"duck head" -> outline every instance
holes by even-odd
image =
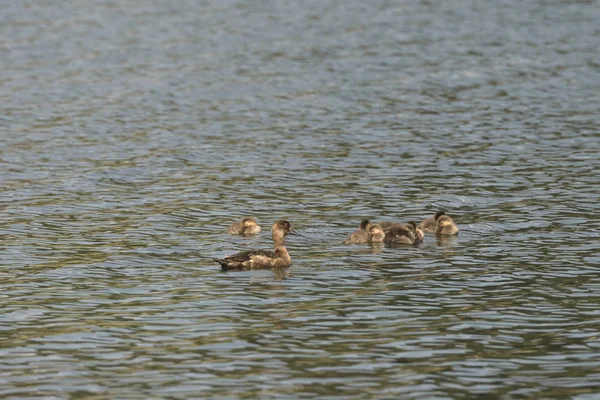
[[[257,226],[259,226],[258,225],[257,221],[253,218],[249,217],[247,217],[243,219],[242,222],[243,227],[247,229],[250,228]]]
[[[444,216],[440,216],[437,220],[436,219],[438,227],[442,227],[441,228],[448,226],[452,226],[453,224],[453,222],[451,218],[445,215],[442,215]]]
[[[274,239],[278,238],[282,239],[293,231],[290,223],[286,220],[279,220],[273,224],[272,229],[273,237]]]

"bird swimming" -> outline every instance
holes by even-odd
[[[454,235],[458,234],[459,230],[452,219],[452,218],[446,215],[442,215],[437,219],[436,224],[435,234],[439,236],[440,235]]]
[[[369,233],[370,239],[369,241],[373,243],[380,243],[384,241],[385,237],[385,233],[381,226],[378,224],[373,224],[369,226]]]
[[[419,243],[423,240],[424,234],[422,230],[417,227],[416,223],[412,222],[412,221],[404,225],[399,224],[395,224],[389,227],[385,232],[385,236],[384,241],[388,244],[415,244]]]
[[[272,225],[272,236],[274,247],[274,251],[260,250],[253,250],[240,252],[226,257],[222,259],[213,259],[222,266],[222,270],[240,270],[268,268],[279,268],[288,267],[291,263],[291,258],[285,246],[285,237],[292,231],[291,224],[285,220],[279,220]]]
[[[363,244],[369,242],[369,232],[368,228],[371,222],[367,219],[363,219],[360,224],[359,229],[352,233],[343,243],[346,244]]]
[[[415,238],[413,244],[421,243],[423,240],[424,236],[424,232],[417,225],[414,221],[411,221],[407,223],[405,227],[411,231]]]
[[[230,227],[227,232],[233,235],[250,235],[255,234],[261,232],[261,228],[253,217],[244,217],[241,222],[234,222]]]
[[[419,228],[426,232],[434,233],[437,227],[437,219],[441,216],[445,214],[445,212],[443,211],[437,211],[434,215],[434,216],[427,218],[420,223]]]

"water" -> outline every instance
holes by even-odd
[[[0,301],[0,396],[7,398],[319,398],[323,399],[470,398],[597,398],[600,394],[600,239],[599,200],[600,8],[595,1],[396,2],[188,1],[73,2],[56,0],[42,4],[7,2],[0,17]],[[256,216],[266,229],[275,219],[288,218],[299,233],[287,242],[294,263],[288,270],[222,273],[212,260],[242,249],[271,247],[268,231],[252,239],[227,236],[227,225],[244,215]],[[421,246],[395,248],[341,245],[363,218],[419,220],[445,208],[462,229],[458,237],[443,241],[428,235]]]

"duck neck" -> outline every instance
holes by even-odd
[[[276,253],[280,259],[284,260],[289,263],[291,260],[288,252],[285,246],[285,236],[282,232],[273,230],[272,234],[273,242]]]
[[[282,233],[277,231],[273,231],[272,236],[273,242],[274,244],[274,248],[279,248],[281,247],[285,248],[285,237]]]
[[[291,258],[285,246],[283,245],[276,247],[276,253],[278,257],[279,258],[287,263],[289,263],[291,262]]]

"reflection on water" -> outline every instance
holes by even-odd
[[[598,54],[600,9],[590,2],[507,2],[482,5],[420,2],[221,2],[148,4],[144,2],[76,4],[69,0],[57,0],[44,5],[7,4],[0,16],[0,95],[3,111],[0,116],[0,262],[1,396],[24,397],[319,398],[564,398],[597,393],[600,363],[597,300],[600,294],[598,198],[600,72]],[[254,237],[229,236],[226,227],[246,214],[255,216],[264,227],[281,217],[290,220],[299,234],[286,240],[294,265],[286,270],[224,272],[211,260],[244,249],[272,247],[268,231]],[[419,221],[440,209],[448,210],[461,229],[459,237],[427,237],[419,246],[342,245],[361,219]]]

